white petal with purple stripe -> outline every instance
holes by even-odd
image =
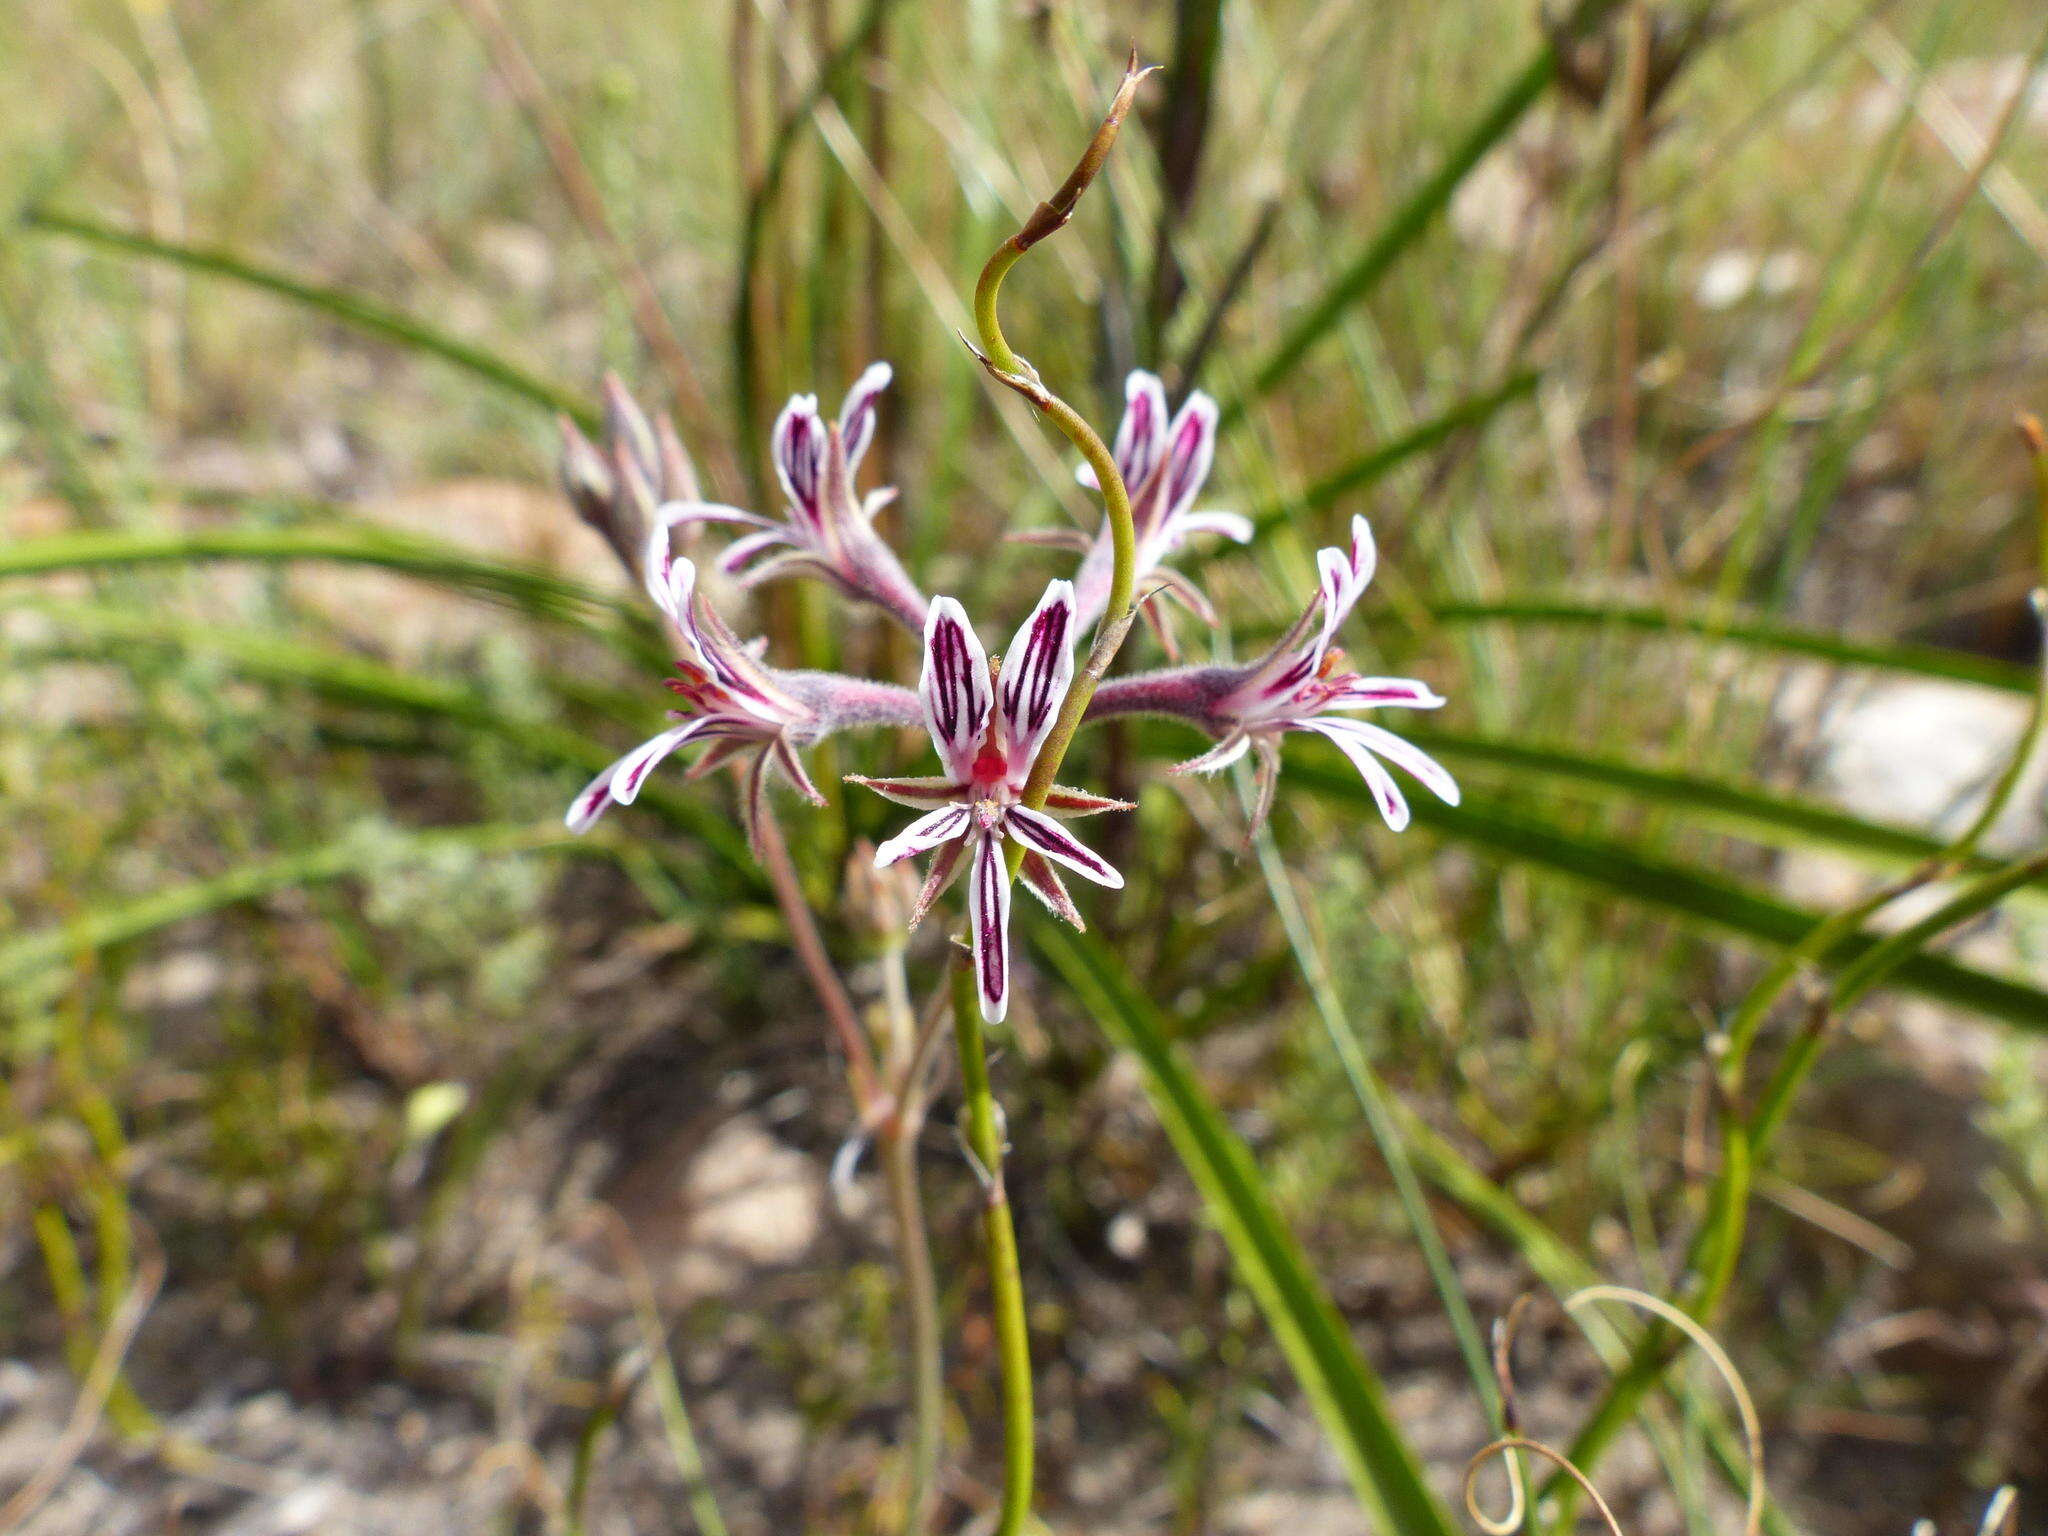
[[[1168,464],[1165,515],[1168,520],[1187,512],[1207,478],[1213,462],[1219,413],[1215,401],[1205,393],[1197,390],[1188,397],[1169,429]]]
[[[893,379],[893,370],[887,362],[877,362],[867,367],[849,391],[842,405],[839,423],[848,471],[856,467],[873,439],[877,425],[877,399]]]
[[[1349,709],[1388,707],[1434,709],[1444,705],[1447,701],[1419,680],[1382,677],[1357,677],[1325,703],[1325,709]]]
[[[1410,811],[1406,799],[1390,774],[1360,739],[1339,727],[1356,722],[1311,719],[1301,722],[1303,727],[1317,731],[1332,740],[1345,754],[1364,778],[1389,828],[1396,832],[1404,831],[1410,821]]]
[[[783,489],[793,510],[814,527],[820,520],[820,506],[827,455],[827,432],[819,414],[815,395],[793,396],[777,419],[771,437],[771,454]]]
[[[958,837],[968,828],[971,812],[966,805],[951,805],[931,812],[915,820],[899,834],[883,843],[876,853],[874,866],[878,869],[885,868]]]
[[[1021,843],[1098,884],[1114,889],[1121,889],[1125,883],[1120,873],[1075,838],[1057,820],[1022,806],[1011,806],[1005,812],[1005,822],[1009,835]]]
[[[1460,801],[1460,791],[1454,779],[1442,766],[1408,741],[1381,727],[1362,721],[1342,719],[1314,723],[1341,742],[1348,737],[1413,776],[1441,800],[1455,807]]]
[[[924,655],[919,687],[927,727],[944,766],[953,778],[970,779],[992,703],[986,654],[959,602],[946,596],[933,599],[926,615]]]
[[[1068,580],[1051,581],[1036,608],[1019,629],[1002,661],[1000,696],[1007,747],[1009,777],[1013,787],[1022,785],[1069,689],[1074,671],[1073,640],[1075,609],[1074,585]]]
[[[983,832],[974,838],[969,886],[973,960],[983,1018],[991,1023],[1000,1022],[1006,1017],[1009,994],[1008,928],[1011,896],[1001,837]]]

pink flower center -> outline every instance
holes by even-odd
[[[1008,772],[1008,762],[1004,752],[991,740],[983,745],[972,766],[972,781],[978,787],[989,787],[1004,781]]]

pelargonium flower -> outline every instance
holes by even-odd
[[[1386,765],[1399,766],[1449,805],[1459,803],[1458,785],[1438,763],[1413,745],[1380,726],[1347,717],[1345,712],[1386,707],[1424,709],[1440,708],[1446,701],[1418,679],[1361,676],[1345,667],[1344,653],[1331,643],[1373,575],[1377,555],[1366,519],[1354,516],[1349,549],[1325,548],[1318,553],[1321,589],[1289,631],[1266,655],[1246,667],[1197,667],[1133,676],[1104,683],[1091,705],[1090,717],[1151,712],[1187,719],[1219,738],[1214,749],[1177,767],[1180,772],[1218,772],[1252,750],[1258,756],[1258,799],[1252,821],[1254,831],[1268,815],[1279,768],[1279,741],[1288,731],[1311,730],[1332,740],[1364,777],[1389,828],[1402,831],[1411,819],[1407,800]]]
[[[1158,599],[1170,594],[1212,627],[1217,621],[1213,607],[1197,585],[1162,563],[1196,534],[1217,534],[1243,544],[1254,535],[1250,520],[1234,512],[1192,509],[1213,464],[1219,413],[1213,398],[1195,390],[1169,421],[1163,382],[1152,372],[1135,369],[1126,380],[1127,405],[1111,450],[1130,497],[1136,541],[1135,578],[1139,594],[1152,593],[1141,609],[1171,653],[1176,648]],[[1098,619],[1106,603],[1114,563],[1109,531],[1106,525],[1092,539],[1076,530],[1055,530],[1032,535],[1032,541],[1086,550],[1077,580],[1081,624]],[[1075,473],[1083,485],[1099,487],[1093,468],[1083,463]]]
[[[874,516],[898,494],[893,487],[878,488],[863,498],[856,492],[854,475],[877,429],[877,399],[893,377],[890,364],[870,364],[848,392],[835,422],[821,416],[816,395],[793,396],[778,417],[771,434],[770,451],[788,507],[781,522],[740,508],[691,498],[664,505],[659,516],[672,527],[702,522],[735,524],[755,530],[735,540],[718,559],[718,569],[748,585],[795,573],[823,575],[854,597],[878,603],[915,630],[923,621],[925,600],[873,525]]]
[[[774,670],[757,659],[757,648],[743,644],[703,597],[693,561],[672,555],[668,527],[658,525],[650,536],[645,561],[646,589],[672,625],[683,651],[665,685],[680,698],[683,707],[667,712],[677,723],[639,745],[598,774],[573,800],[564,820],[572,832],[586,831],[611,804],[631,805],[654,768],[682,745],[697,740],[711,744],[687,775],[693,780],[728,762],[753,753],[742,804],[749,841],[753,842],[770,771],[776,771],[812,803],[824,805],[797,752],[836,730],[852,726],[908,724],[917,719],[917,702],[907,689],[824,673]]]
[[[924,851],[935,854],[911,919],[913,926],[958,875],[964,855],[968,868],[973,961],[983,1016],[993,1023],[1005,1017],[1008,1001],[1010,886],[1004,843],[1012,839],[1025,850],[1018,878],[1056,914],[1079,928],[1083,924],[1054,866],[1062,865],[1105,887],[1121,888],[1122,875],[1069,834],[1059,819],[1130,807],[1127,803],[1056,786],[1040,812],[1020,804],[1021,795],[1072,681],[1076,606],[1072,582],[1053,580],[1000,661],[996,677],[961,605],[947,596],[932,600],[924,625],[924,653],[919,688],[924,720],[945,772],[936,778],[851,778],[891,799],[927,811],[877,851],[876,868],[885,868]]]

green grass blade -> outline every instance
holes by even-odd
[[[1152,1003],[1135,990],[1118,961],[1096,939],[1047,922],[1032,924],[1033,942],[1042,959],[1066,981],[1115,1045],[1134,1054],[1143,1067],[1156,1112],[1231,1252],[1237,1271],[1266,1316],[1362,1500],[1398,1536],[1454,1536],[1457,1528],[1429,1488],[1398,1426],[1378,1377],[1359,1352],[1331,1299],[1273,1206],[1253,1155],[1224,1119],[1171,1042],[1166,1023]]]
[[[39,971],[78,956],[137,938],[181,921],[292,888],[374,871],[453,848],[488,854],[531,852],[568,853],[613,857],[617,852],[605,839],[577,838],[553,822],[541,825],[490,825],[398,832],[373,838],[347,837],[321,846],[239,866],[221,875],[94,908],[64,923],[0,943],[0,987],[14,987]]]
[[[1456,762],[1480,764],[1563,780],[1573,789],[1657,805],[1720,824],[1747,836],[1779,846],[1811,845],[1886,863],[1914,861],[1940,852],[1941,841],[1913,829],[1869,821],[1824,805],[1672,770],[1644,767],[1620,758],[1425,728],[1404,728],[1403,734],[1431,752]]]
[[[1429,797],[1416,796],[1413,803],[1415,821],[1444,835],[1709,928],[1774,950],[1796,944],[1820,919],[1820,915],[1713,874],[1584,833],[1568,831],[1469,797],[1461,807],[1447,807]],[[1920,953],[1892,971],[1892,983],[1936,1000],[1987,1014],[2031,1031],[2048,1032],[2048,992],[2029,983]],[[1355,775],[1291,758],[1286,771],[1290,784],[1366,820],[1377,815],[1368,792]],[[1828,959],[1833,966],[1851,964],[1878,940],[1865,936],[1841,944]]]
[[[486,559],[441,542],[367,525],[325,523],[315,528],[243,526],[202,529],[102,529],[37,537],[0,546],[0,578],[133,566],[215,560],[270,562],[308,561],[371,565],[513,600],[526,607],[563,615],[622,606],[594,589],[535,567]]]
[[[218,657],[249,678],[307,690],[331,699],[443,721],[494,735],[541,761],[565,764],[592,774],[617,757],[616,749],[549,721],[510,715],[457,685],[400,671],[370,659],[310,646],[283,635],[182,622],[83,605],[45,605],[57,637],[36,647],[44,654],[103,658],[111,646],[156,645]],[[756,869],[740,830],[705,797],[676,793],[650,783],[636,802],[650,807],[752,881]],[[8,653],[10,663],[26,659],[25,649]]]
[[[1503,623],[1518,625],[1632,629],[1645,632],[1699,637],[1712,641],[1796,655],[1830,663],[1909,673],[2031,695],[2036,681],[2030,668],[1940,647],[1853,639],[1754,618],[1740,613],[1673,610],[1646,606],[1620,606],[1566,599],[1535,598],[1494,601],[1442,600],[1429,604],[1432,617],[1442,624]]]
[[[1364,249],[1345,266],[1310,309],[1290,328],[1259,367],[1249,388],[1224,406],[1223,421],[1234,421],[1251,399],[1265,395],[1282,382],[1309,351],[1332,331],[1345,312],[1364,298],[1445,209],[1461,183],[1493,147],[1503,140],[1541,97],[1556,76],[1559,61],[1555,43],[1547,39],[1503,87],[1430,176],[1417,186],[1386,220]],[[1610,9],[1615,0],[1580,0],[1569,17],[1554,25],[1563,34],[1575,33]]]
[[[1375,448],[1310,486],[1296,497],[1268,504],[1250,513],[1254,526],[1261,529],[1303,512],[1319,510],[1374,483],[1410,459],[1438,447],[1460,431],[1486,424],[1504,407],[1532,392],[1539,378],[1534,372],[1519,372],[1498,388],[1464,399],[1398,437]]]
[[[362,565],[509,603],[527,615],[583,629],[637,659],[665,666],[666,652],[640,604],[624,601],[535,566],[487,559],[440,541],[348,520],[339,510],[313,527],[236,526],[193,530],[100,529],[33,538],[0,547],[0,579],[203,561],[298,562]]]
[[[1254,841],[1257,858],[1301,976],[1316,1005],[1329,1041],[1393,1183],[1396,1195],[1454,1333],[1476,1396],[1483,1403],[1495,1436],[1507,1433],[1506,1411],[1489,1350],[1417,1178],[1396,1111],[1398,1101],[1373,1066],[1339,993],[1327,960],[1297,896],[1269,823],[1261,826]],[[1244,800],[1250,773],[1240,764],[1240,798]]]
[[[24,214],[21,229],[80,242],[102,250],[168,263],[190,271],[223,278],[282,297],[356,329],[412,351],[433,356],[551,412],[565,413],[588,430],[597,430],[597,415],[588,403],[495,354],[430,327],[413,318],[339,289],[313,284],[251,262],[225,249],[171,242],[53,210],[37,209]]]

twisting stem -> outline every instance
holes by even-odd
[[[1004,277],[1028,249],[1063,226],[1106,159],[1145,73],[1133,49],[1108,112],[1067,179],[989,259],[977,282],[973,310],[983,349],[977,355],[995,379],[1025,396],[1074,444],[1096,473],[1112,538],[1113,568],[1107,603],[1085,666],[1071,685],[1027,779],[1020,800],[1029,808],[1041,810],[1092,695],[1130,626],[1136,561],[1135,534],[1128,492],[1110,450],[1078,412],[1044,388],[1035,370],[1011,349],[1001,329],[997,302]],[[988,1080],[976,985],[969,969],[960,967],[953,978],[953,1014],[966,1098],[968,1142],[985,1182],[984,1226],[1004,1400],[1004,1485],[997,1536],[1017,1536],[1028,1514],[1032,1496],[1035,1451],[1029,1345],[1016,1241],[1001,1171],[1001,1139]],[[1014,881],[1026,849],[1013,840],[1007,845],[1007,877]]]
[[[1001,1367],[1004,1426],[1004,1473],[1001,1508],[994,1536],[1018,1536],[1026,1523],[1032,1498],[1035,1450],[1029,1342],[1017,1246],[1003,1175],[1003,1137],[989,1080],[977,991],[971,967],[958,965],[953,976],[953,1019],[963,1084],[966,1139],[982,1182],[984,1201],[982,1217],[994,1324]]]
[[[983,351],[977,354],[994,378],[1026,397],[1078,449],[1095,473],[1103,495],[1105,519],[1111,531],[1113,568],[1104,614],[1086,662],[1068,692],[1052,728],[1039,751],[1020,798],[1028,808],[1041,809],[1098,682],[1114,658],[1131,623],[1136,560],[1135,532],[1128,491],[1107,445],[1079,413],[1044,387],[1035,370],[1012,350],[1001,329],[997,303],[1003,279],[1027,250],[1062,227],[1109,155],[1140,82],[1152,69],[1140,66],[1134,49],[1108,111],[1069,177],[987,261],[973,296],[975,317]],[[1014,878],[1026,850],[1014,841],[1007,848],[1010,876]]]
[[[861,1119],[866,1123],[881,1101],[871,1045],[828,954],[772,806],[764,795],[757,824],[759,858],[811,986],[846,1054],[848,1079]]]

